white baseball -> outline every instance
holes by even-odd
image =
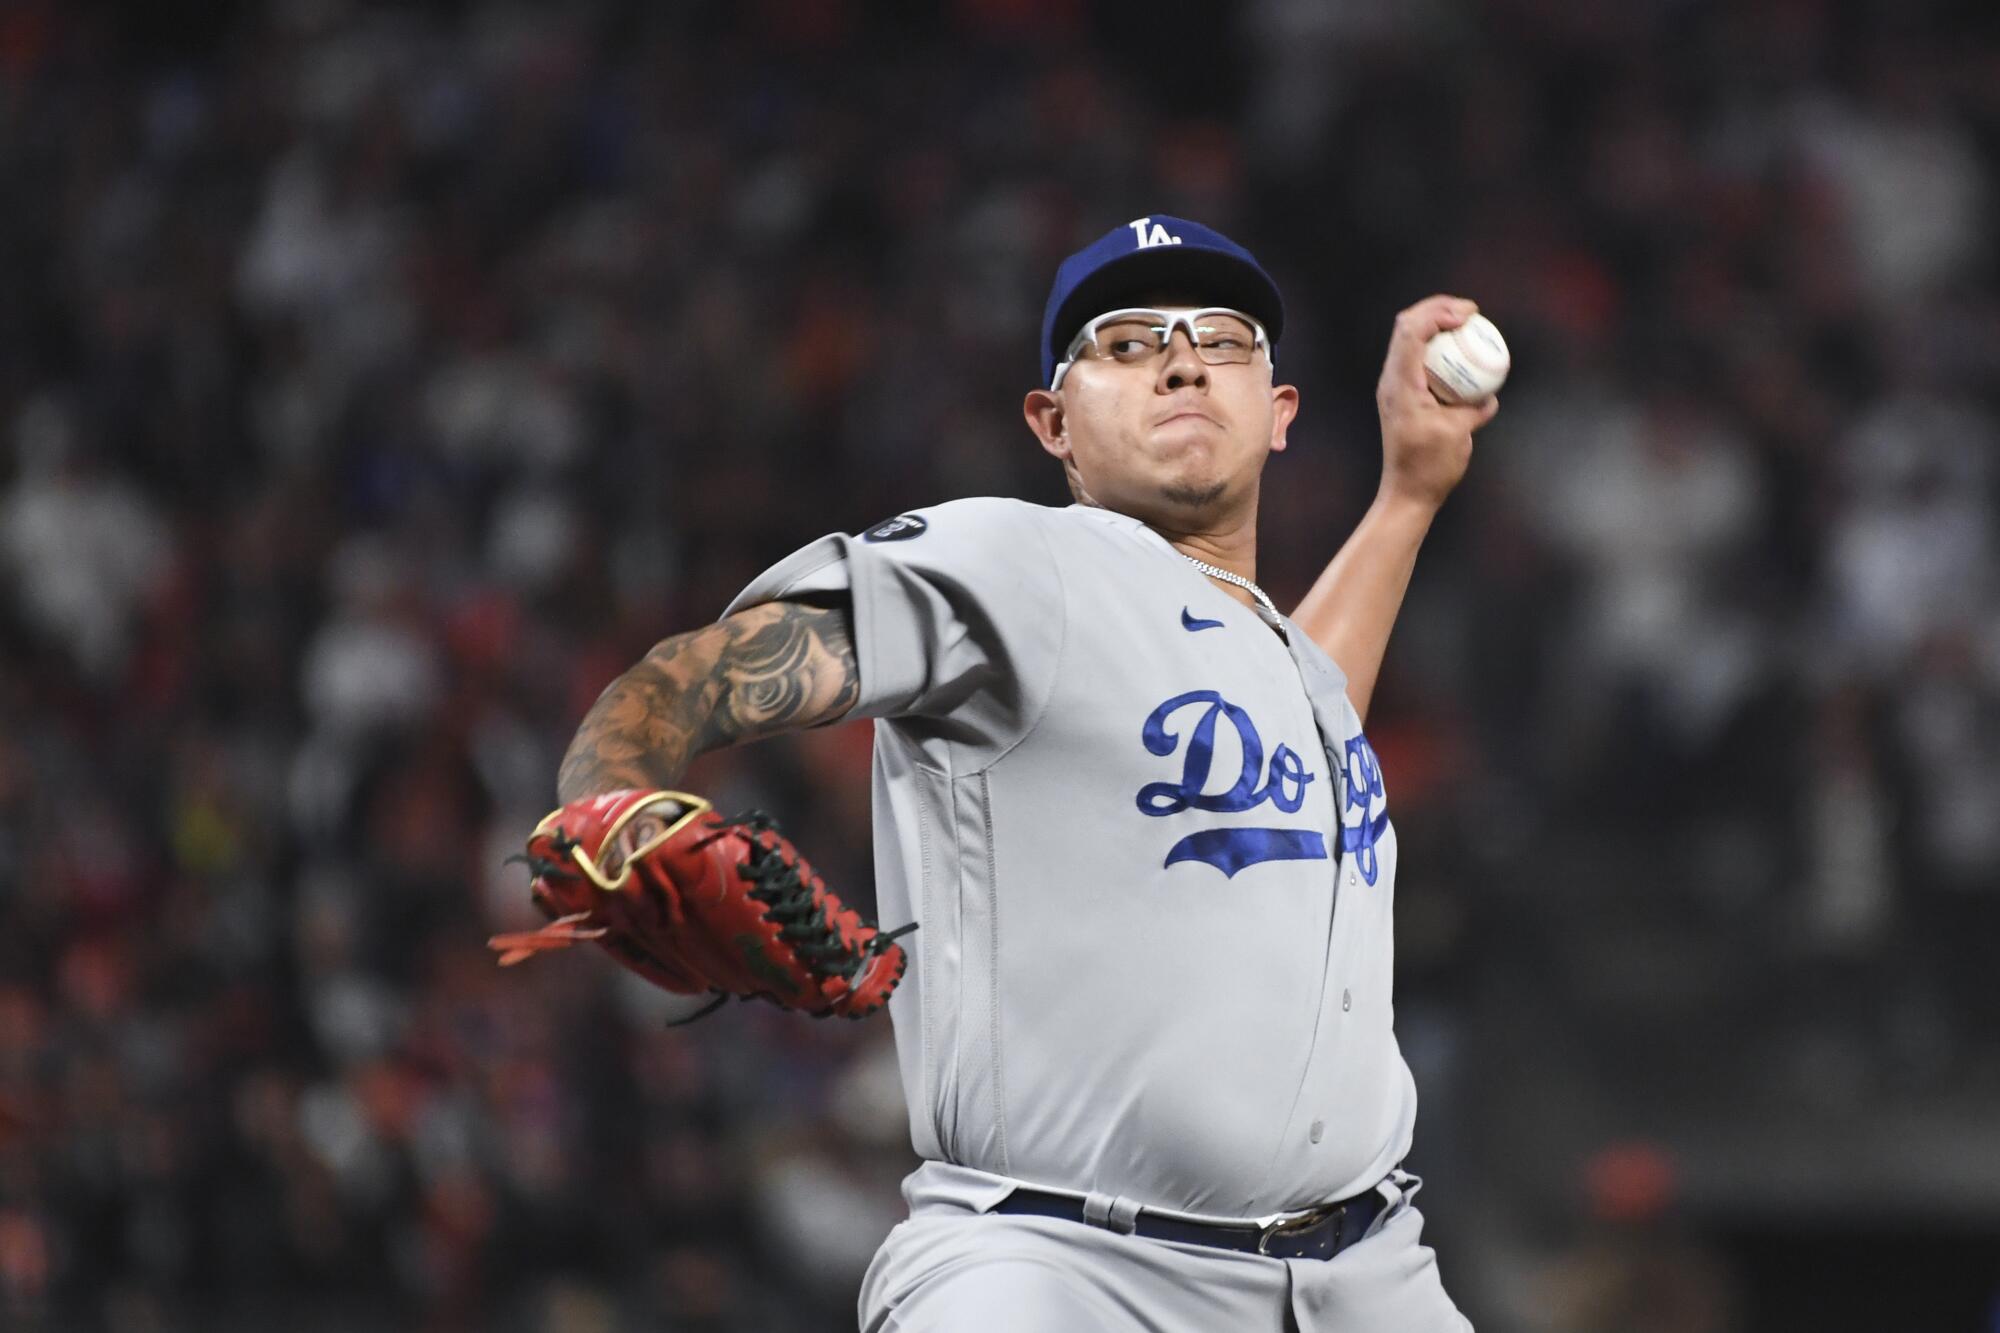
[[[1428,341],[1424,363],[1432,392],[1443,402],[1453,404],[1478,404],[1501,388],[1511,368],[1509,349],[1496,326],[1483,315],[1474,314],[1459,328],[1439,331]]]

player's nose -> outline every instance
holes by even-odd
[[[1198,356],[1191,338],[1184,327],[1177,327],[1171,333],[1161,361],[1158,386],[1160,392],[1171,392],[1186,387],[1206,388],[1209,382],[1208,367]]]

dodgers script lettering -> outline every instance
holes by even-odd
[[[1142,728],[1142,741],[1149,753],[1166,758],[1180,749],[1182,733],[1172,728],[1178,715],[1191,719],[1179,782],[1156,781],[1143,786],[1136,797],[1139,811],[1151,817],[1167,817],[1193,810],[1216,813],[1241,813],[1268,803],[1281,813],[1295,813],[1301,808],[1308,784],[1315,780],[1296,751],[1281,743],[1271,751],[1267,766],[1263,740],[1248,713],[1213,690],[1195,690],[1171,697],[1152,711]],[[1310,828],[1229,827],[1200,830],[1183,837],[1170,848],[1163,865],[1192,860],[1212,865],[1231,877],[1248,866],[1271,860],[1327,859],[1324,835]],[[1226,790],[1210,792],[1218,726],[1225,722],[1234,730],[1241,753],[1241,767]]]

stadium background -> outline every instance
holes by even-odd
[[[497,972],[481,941],[527,918],[503,856],[551,803],[555,762],[594,692],[658,638],[712,618],[750,574],[810,537],[965,493],[1067,498],[1016,417],[1052,266],[1079,242],[1150,209],[1203,218],[1256,246],[1294,311],[1280,363],[1306,410],[1266,493],[1263,582],[1295,600],[1367,502],[1379,457],[1370,390],[1393,311],[1434,289],[1473,295],[1510,335],[1518,374],[1423,559],[1371,720],[1404,834],[1398,1025],[1424,1097],[1416,1155],[1446,1280],[1482,1329],[1612,1333],[2000,1328],[2000,986],[2000,553],[1996,552],[2000,23],[1991,4],[1532,0],[755,2],[377,7],[334,0],[116,8],[10,0],[0,12],[0,1044],[0,1325],[17,1330],[802,1330],[850,1329],[857,1272],[895,1216],[908,1146],[883,1024],[823,1026],[748,1005],[669,1034],[652,996],[588,954]],[[867,886],[866,727],[848,726],[705,761],[692,781],[730,805],[774,808],[840,887]]]

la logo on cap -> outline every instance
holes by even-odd
[[[1182,243],[1182,238],[1168,234],[1163,224],[1153,223],[1151,217],[1142,217],[1126,224],[1134,231],[1138,248],[1148,248],[1161,245],[1177,245]]]

